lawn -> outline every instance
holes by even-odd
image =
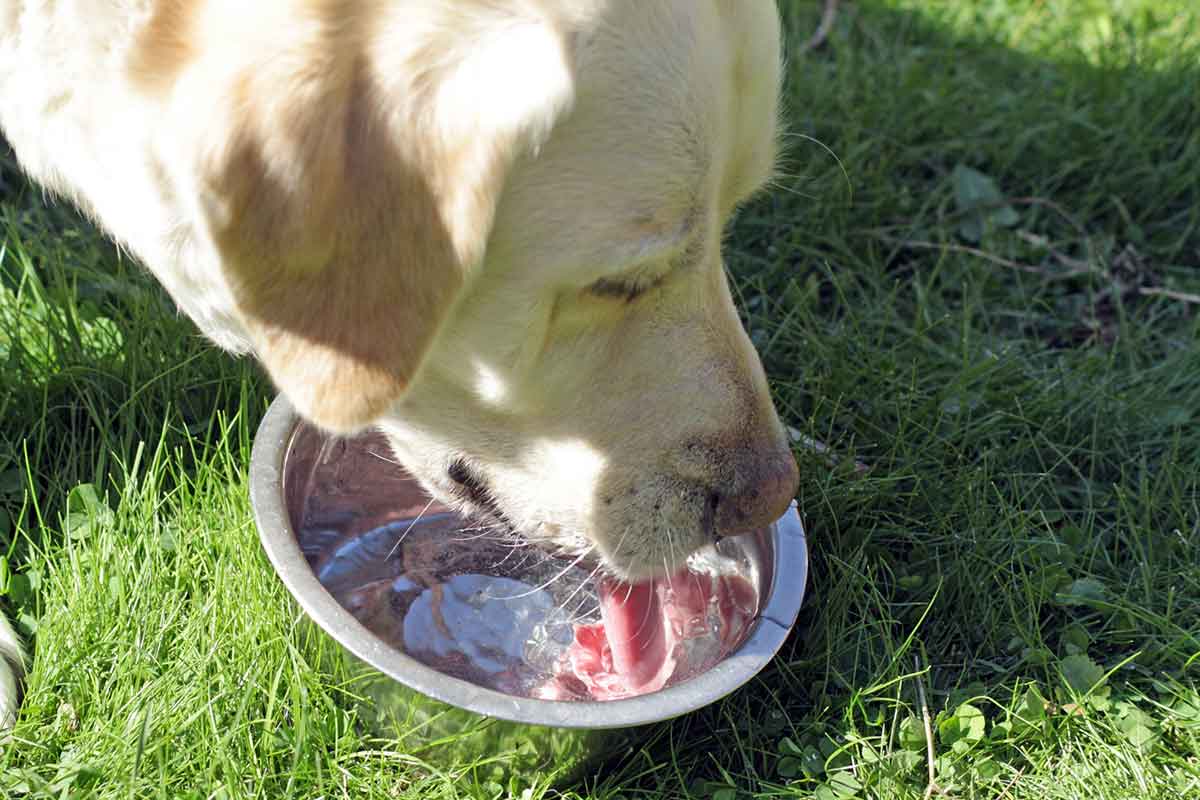
[[[4,159],[0,175],[0,595],[36,651],[21,719],[0,760],[0,795],[35,798],[543,798],[1006,798],[1200,798],[1200,34],[1195,0],[867,0],[845,3],[823,47],[801,51],[820,18],[819,3],[780,0],[790,33],[787,154],[774,189],[747,206],[728,236],[728,261],[740,304],[796,443],[803,474],[799,498],[812,549],[811,588],[794,635],[764,674],[723,703],[646,731],[641,747],[618,755],[583,783],[549,790],[547,775],[518,775],[499,785],[488,768],[430,775],[359,729],[338,682],[321,671],[257,542],[247,499],[246,470],[253,431],[272,393],[253,365],[210,349],[143,273],[64,207],[47,203]],[[805,446],[806,436],[829,445],[823,456]]]

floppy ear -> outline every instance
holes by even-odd
[[[347,432],[369,424],[400,398],[420,368],[434,338],[483,257],[497,201],[511,162],[538,147],[570,104],[572,83],[562,38],[542,19],[499,19],[492,3],[477,4],[491,12],[420,20],[412,10],[401,20],[349,20],[337,15],[338,3],[309,3],[310,19],[282,19],[253,63],[229,77],[199,148],[201,213],[252,346],[276,384],[303,416],[328,429]]]

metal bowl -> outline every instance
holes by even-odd
[[[366,520],[365,526],[411,514],[412,499],[398,496],[406,476],[388,457],[386,445],[377,434],[334,439],[303,423],[283,397],[271,405],[255,437],[250,474],[251,500],[263,547],[280,578],[305,614],[318,658],[354,696],[360,719],[411,757],[438,769],[487,764],[496,777],[512,770],[554,771],[559,777],[578,775],[580,769],[626,743],[634,728],[671,719],[714,703],[745,684],[772,659],[793,626],[804,596],[807,570],[806,540],[795,505],[767,529],[735,538],[755,565],[759,583],[759,611],[741,645],[709,670],[660,691],[626,699],[602,701],[552,701],[508,695],[437,671],[387,643],[362,624],[328,592],[313,570],[337,540],[299,536],[313,491],[315,470],[324,469],[342,505],[357,510],[343,518]],[[359,468],[338,474],[338,464],[356,460]]]

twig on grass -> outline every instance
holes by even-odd
[[[827,40],[835,21],[840,0],[825,0],[821,20],[814,34],[799,48],[798,53],[802,54],[816,49],[822,46]]]
[[[924,249],[947,247],[951,249],[977,256],[1023,271],[1040,273],[1049,278],[1061,280],[1099,271],[1093,265],[1097,260],[1091,237],[1083,224],[1063,206],[1049,199],[1035,196],[1006,197],[939,215],[939,221],[943,223],[966,215],[1013,205],[1044,207],[1056,213],[1075,230],[1087,252],[1086,259],[1077,259],[1066,255],[1042,238],[1027,231],[1017,231],[1016,235],[1026,242],[1046,248],[1054,258],[1069,269],[1067,273],[1053,274],[1047,270],[1030,265],[1022,265],[976,249],[953,245],[928,242],[923,244]],[[914,243],[902,238],[888,236],[887,231],[911,227],[911,222],[900,225],[886,226],[869,231],[878,238],[902,246],[909,245],[922,248],[922,243]]]
[[[955,252],[967,254],[1019,271],[1040,275],[1046,275],[1044,270],[1035,266],[1006,259],[978,248],[950,243],[941,243],[928,241],[904,239],[875,232],[875,238],[907,248]]]
[[[1074,258],[1063,253],[1051,244],[1048,239],[1024,230],[1015,231],[1018,238],[1036,247],[1044,248],[1059,263],[1068,268],[1067,272],[1053,274],[1052,277],[1057,280],[1064,280],[1081,275],[1094,274],[1098,272],[1089,261]]]
[[[1001,791],[1001,794],[997,797],[1004,798],[1008,798],[1012,800],[1012,796],[1010,790],[1016,783],[1023,774],[1023,769],[1019,769],[1013,776],[1009,782],[1005,785]]]
[[[935,794],[945,796],[946,792],[937,784],[936,778],[935,757],[931,717],[929,712],[921,674],[922,670],[919,657],[914,654],[914,663],[916,674],[918,696],[921,709],[926,745],[926,755],[928,774],[928,783],[924,795],[926,800]]]
[[[1090,255],[1088,260],[1077,259],[1063,253],[1041,237],[1026,231],[1016,231],[1017,236],[1028,243],[1045,248],[1053,259],[1069,269],[1065,272],[1056,273],[1042,267],[1010,260],[981,249],[949,242],[915,240],[892,236],[877,229],[870,231],[870,235],[882,241],[896,245],[898,249],[907,248],[967,254],[1016,271],[1039,275],[1048,280],[1062,281],[1082,275],[1096,274],[1112,278],[1114,271],[1120,269],[1120,261],[1126,253],[1119,254],[1110,266],[1098,268],[1093,266],[1094,256]],[[1191,305],[1200,305],[1200,294],[1186,292],[1155,286],[1138,286],[1129,290],[1143,297],[1162,297]],[[1113,295],[1114,287],[1103,291],[1095,299],[1099,300]],[[1069,216],[1048,200],[1040,203],[1054,208],[1070,220]],[[1028,203],[1037,198],[1017,198]]]
[[[1142,296],[1159,296],[1191,304],[1196,304],[1200,305],[1200,295],[1157,287],[1138,287],[1138,294]]]

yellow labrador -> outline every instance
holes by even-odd
[[[776,519],[794,496],[798,473],[756,354],[741,326],[722,270],[721,233],[735,207],[767,180],[775,157],[781,38],[775,5],[765,0],[0,0],[0,124],[26,170],[46,187],[74,201],[143,261],[205,334],[224,349],[254,354],[302,415],[335,432],[379,426],[390,435],[398,459],[440,498],[494,517],[553,549],[596,556],[617,578],[635,581],[676,569],[696,547]],[[0,715],[13,712],[15,675],[0,667]],[[17,662],[16,640],[0,623],[0,650]]]

